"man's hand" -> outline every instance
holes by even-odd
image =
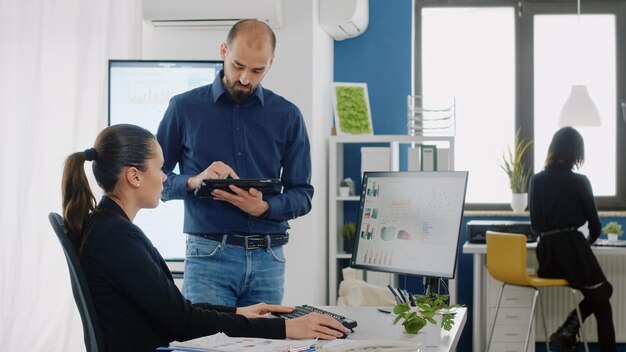
[[[251,188],[247,191],[236,186],[230,185],[229,187],[235,194],[225,191],[219,190],[215,190],[211,193],[215,200],[219,200],[228,202],[234,205],[243,211],[253,216],[258,217],[264,214],[269,208],[269,204],[262,199],[263,193],[254,188]]]
[[[195,176],[189,178],[187,182],[187,190],[190,191],[198,188],[201,184],[203,180],[208,179],[225,179],[229,177],[236,179],[239,179],[239,177],[232,168],[228,165],[220,161],[217,161],[212,163],[209,167],[199,174]]]

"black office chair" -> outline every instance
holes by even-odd
[[[96,352],[104,350],[102,335],[96,313],[84,274],[80,265],[79,259],[75,251],[69,238],[65,232],[63,226],[63,218],[57,213],[51,212],[48,217],[51,224],[62,246],[69,269],[73,294],[75,300],[81,317],[84,333],[84,340],[87,352]]]

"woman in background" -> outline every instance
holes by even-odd
[[[194,304],[184,298],[174,283],[172,276],[160,254],[141,230],[131,222],[141,208],[155,208],[159,203],[163,182],[166,178],[162,171],[163,157],[161,149],[155,137],[145,129],[131,125],[115,125],[105,129],[98,135],[94,147],[71,155],[66,159],[62,185],[64,224],[78,254],[93,298],[107,351],[152,351],[174,340],[182,341],[202,336],[223,332],[230,336],[274,338],[310,338],[335,339],[348,330],[329,316],[314,314],[291,320],[265,318],[264,314],[271,312],[291,312],[292,308],[263,304],[240,308]],[[84,161],[93,161],[92,168],[96,181],[106,194],[97,205],[84,171]]]
[[[612,286],[607,280],[590,246],[600,235],[601,226],[590,182],[586,176],[572,172],[573,167],[580,167],[584,161],[584,142],[579,132],[570,127],[564,127],[555,133],[549,147],[543,171],[532,177],[529,190],[530,215],[533,232],[541,234],[536,253],[539,265],[538,272],[539,277],[556,278],[565,278],[573,288],[580,290],[584,297],[579,306],[583,321],[592,313],[596,316],[599,345],[603,352],[616,351],[614,329],[611,306],[609,300],[612,294]],[[577,351],[576,339],[580,326],[574,309],[559,329],[550,336],[550,341],[557,344],[561,351]],[[587,238],[577,229],[588,222],[589,234]]]

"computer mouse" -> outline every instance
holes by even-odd
[[[343,335],[336,338],[340,339],[344,339],[348,336],[348,332],[344,332],[339,330],[335,330],[341,332],[342,334]]]

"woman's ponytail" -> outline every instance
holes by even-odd
[[[64,167],[62,183],[63,211],[64,222],[65,228],[72,242],[77,253],[79,253],[84,241],[83,236],[85,226],[91,214],[95,209],[96,201],[91,189],[86,175],[84,169],[84,162],[93,160],[97,157],[97,152],[93,147],[83,152],[76,152],[67,157]]]

